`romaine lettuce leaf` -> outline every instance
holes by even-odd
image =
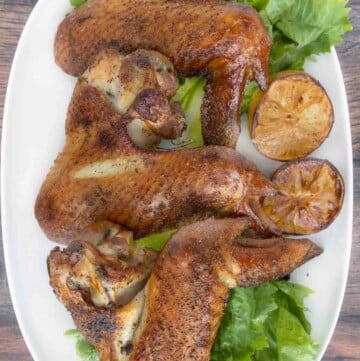
[[[246,87],[243,96],[241,109],[241,113],[247,113],[251,100],[256,90],[259,89],[259,88],[256,82],[255,81],[251,81]]]
[[[176,231],[177,230],[172,230],[161,233],[155,234],[139,239],[135,241],[137,247],[142,248],[150,248],[155,250],[158,251],[162,250],[166,243],[169,239]]]
[[[204,87],[206,83],[206,79],[199,77],[194,77],[190,78],[186,78],[182,79],[182,83],[172,100],[180,103],[185,115],[187,127],[180,138],[173,140],[163,140],[157,148],[159,150],[168,149],[191,148],[201,147],[204,144],[201,129],[201,106],[204,94]]]
[[[70,0],[71,5],[75,7],[75,8],[78,7],[87,1],[88,0]]]
[[[302,324],[298,318],[286,308],[280,306],[277,312],[277,318],[276,337],[278,356],[278,361],[314,361],[317,355],[318,345],[305,330]]]
[[[268,283],[261,287],[255,288],[237,288],[232,291],[229,302],[213,347],[211,361],[230,361],[234,360],[245,361],[251,361],[256,351],[269,347],[266,335],[262,329],[262,325],[272,312],[276,309],[276,305],[273,299],[276,288],[272,284]]]
[[[287,282],[277,282],[277,289],[289,297],[279,297],[277,301],[279,305],[283,305],[284,308],[290,310],[299,320],[302,324],[307,333],[311,333],[311,326],[305,317],[305,313],[307,309],[304,305],[304,299],[309,296],[313,293],[310,289],[298,284],[294,285],[293,283]]]
[[[232,291],[212,352],[211,361],[289,361],[302,360],[311,361],[315,360],[318,348],[317,344],[310,336],[310,326],[305,316],[304,298],[308,296],[313,292],[303,286],[285,281],[275,281],[252,288],[237,288]]]
[[[273,45],[270,57],[270,72],[275,73],[285,69],[293,69],[302,70],[306,59],[310,56],[330,51],[331,46],[341,43],[344,34],[352,29],[348,16],[350,9],[346,7],[348,0],[329,0],[325,1],[321,0],[229,0],[240,3],[246,3],[252,5],[260,14],[269,33],[273,39]]]
[[[317,0],[284,0],[280,1],[276,0],[270,0],[266,8],[266,12],[272,24],[288,38],[294,42],[300,47],[305,46],[313,42],[317,42],[318,52],[325,52],[330,51],[330,46],[341,42],[344,33],[352,29],[348,16],[350,9],[346,8],[348,0],[329,0],[325,1]],[[322,41],[318,42],[321,37]]]
[[[65,332],[65,336],[72,338],[74,338],[76,342],[75,346],[76,348],[76,352],[80,359],[84,361],[99,361],[99,357],[97,352],[95,348],[89,343],[81,333],[79,330],[75,329],[70,329]]]

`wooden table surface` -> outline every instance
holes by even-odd
[[[350,109],[352,132],[354,171],[354,214],[353,245],[350,272],[345,298],[340,317],[335,333],[323,360],[330,361],[360,360],[360,0],[350,0],[350,6],[353,10],[350,15],[354,28],[352,32],[346,35],[345,40],[337,49],[343,71]],[[0,0],[0,118],[2,123],[3,106],[9,71],[19,37],[28,16],[37,0]],[[0,249],[0,361],[28,361],[32,359],[20,333],[14,313],[9,295],[3,258],[2,243]]]

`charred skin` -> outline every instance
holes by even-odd
[[[248,215],[254,218],[262,218],[259,199],[274,192],[274,185],[258,171],[253,164],[232,149],[219,146],[210,146],[194,149],[158,152],[138,148],[129,138],[127,126],[137,116],[138,102],[144,103],[142,97],[149,96],[148,92],[139,94],[133,105],[124,116],[120,116],[114,111],[100,92],[80,80],[75,89],[66,120],[66,129],[67,137],[64,149],[55,162],[40,190],[35,207],[36,218],[49,239],[62,243],[67,243],[76,237],[87,226],[97,221],[108,220],[133,231],[136,238],[180,226],[186,222],[213,216],[218,217]]]
[[[60,25],[56,36],[55,47],[55,60],[64,71],[77,76],[82,74],[100,50],[110,46],[127,53],[139,49],[148,49],[160,51],[171,60],[180,76],[202,75],[208,79],[202,111],[203,132],[205,143],[235,147],[240,132],[239,117],[241,98],[245,85],[249,80],[256,79],[262,89],[266,88],[269,56],[271,45],[271,40],[258,14],[252,7],[242,4],[228,3],[221,0],[140,0],[135,2],[131,0],[90,0],[66,17]]]
[[[255,286],[261,283],[282,277],[312,258],[320,254],[322,250],[307,239],[286,239],[282,238],[260,239],[248,238],[249,219],[210,219],[184,227],[170,239],[162,252],[158,257],[145,289],[126,305],[121,307],[114,302],[95,306],[87,287],[71,288],[76,272],[77,264],[90,255],[83,253],[76,255],[79,242],[72,243],[65,251],[53,250],[48,260],[51,283],[59,299],[70,311],[76,325],[86,337],[96,348],[99,353],[101,361],[145,361],[149,360],[209,361],[210,353],[224,310],[230,289],[237,286]],[[104,284],[99,274],[94,279],[91,267],[82,268],[83,279],[91,279],[93,284]],[[138,272],[130,266],[123,270],[126,274],[121,274],[121,265],[119,265],[119,277],[133,279]],[[99,252],[91,246],[89,254],[99,260]],[[140,262],[137,267],[148,273],[148,265]],[[85,242],[81,242],[82,247],[88,247]],[[119,291],[124,284],[118,283]]]

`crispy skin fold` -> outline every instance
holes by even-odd
[[[220,0],[136,0],[90,0],[75,10],[61,22],[57,33],[55,44],[55,60],[64,71],[77,76],[81,75],[100,50],[110,46],[128,53],[139,48],[157,50],[170,58],[179,74],[183,76],[201,75],[208,78],[202,110],[203,134],[207,144],[223,145],[235,147],[240,132],[239,119],[239,111],[242,93],[247,82],[255,78],[262,89],[266,88],[269,56],[271,45],[271,41],[261,20],[256,11],[248,5],[231,3]]]
[[[69,309],[77,326],[97,349],[102,361],[166,361],[170,360],[189,361],[209,361],[210,353],[224,310],[230,288],[238,286],[255,286],[263,282],[282,277],[323,251],[308,239],[287,239],[283,238],[261,239],[253,239],[246,236],[249,219],[209,219],[182,228],[171,238],[158,258],[145,289],[123,308],[113,303],[100,308],[83,300],[91,298],[86,287],[81,288],[82,293],[71,287],[77,262],[84,264],[83,257],[90,257],[83,253],[76,257],[73,244],[62,252],[56,249],[49,256],[49,272],[52,285],[59,299]],[[95,280],[91,268],[82,267],[82,278]],[[127,267],[125,277],[132,277],[131,267]],[[102,284],[101,274],[97,273],[97,283]]]
[[[209,146],[197,149],[157,152],[138,148],[129,138],[127,125],[141,114],[152,114],[162,111],[151,89],[147,89],[139,94],[132,106],[125,115],[121,116],[114,111],[100,92],[83,81],[79,81],[74,91],[66,121],[66,144],[43,184],[36,201],[35,213],[41,227],[49,239],[62,243],[67,243],[76,237],[86,227],[94,222],[106,220],[111,221],[133,231],[136,238],[180,226],[186,222],[211,216],[217,217],[247,215],[256,219],[263,218],[259,204],[260,198],[275,191],[274,185],[258,171],[253,164],[232,149],[218,146]]]

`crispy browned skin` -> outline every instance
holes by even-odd
[[[219,0],[90,0],[66,17],[60,25],[57,34],[55,44],[55,57],[57,64],[67,72],[77,76],[83,73],[98,52],[105,47],[114,47],[128,53],[140,48],[156,50],[168,56],[181,76],[205,75],[208,80],[202,111],[203,132],[206,143],[235,147],[240,130],[239,121],[239,109],[244,88],[247,81],[255,78],[262,88],[266,87],[269,56],[271,41],[260,18],[254,9],[247,5],[226,2]]]
[[[244,219],[210,219],[184,227],[171,238],[158,258],[144,292],[140,292],[126,307],[119,307],[114,303],[100,307],[85,300],[92,299],[86,287],[81,287],[77,290],[70,287],[78,262],[84,264],[84,253],[76,257],[73,244],[61,253],[57,248],[49,257],[49,271],[52,285],[59,298],[71,312],[77,326],[96,347],[102,361],[144,361],[148,360],[167,361],[171,360],[206,361],[210,360],[210,353],[224,310],[230,288],[238,286],[254,286],[264,282],[282,277],[310,259],[320,254],[322,250],[307,239],[286,239],[282,238],[262,239],[253,239],[242,236],[250,221]],[[82,267],[83,278],[90,278],[95,283],[91,269]],[[97,281],[102,284],[102,277],[98,274]],[[126,271],[131,279],[131,266]],[[63,262],[58,261],[65,257]]]
[[[75,89],[66,120],[66,143],[64,149],[57,159],[41,188],[35,206],[35,213],[40,225],[49,238],[65,244],[75,238],[83,228],[97,221],[108,220],[132,230],[137,237],[176,227],[187,221],[206,218],[210,215],[221,217],[228,216],[250,215],[254,218],[262,218],[262,213],[259,204],[260,198],[274,191],[273,184],[256,170],[255,166],[232,149],[218,146],[209,146],[198,149],[157,152],[138,148],[128,136],[127,126],[132,120],[148,114],[158,114],[162,112],[162,103],[158,104],[158,91],[148,89],[141,91],[132,106],[125,115],[120,116],[112,110],[105,98],[99,91],[80,80]]]

